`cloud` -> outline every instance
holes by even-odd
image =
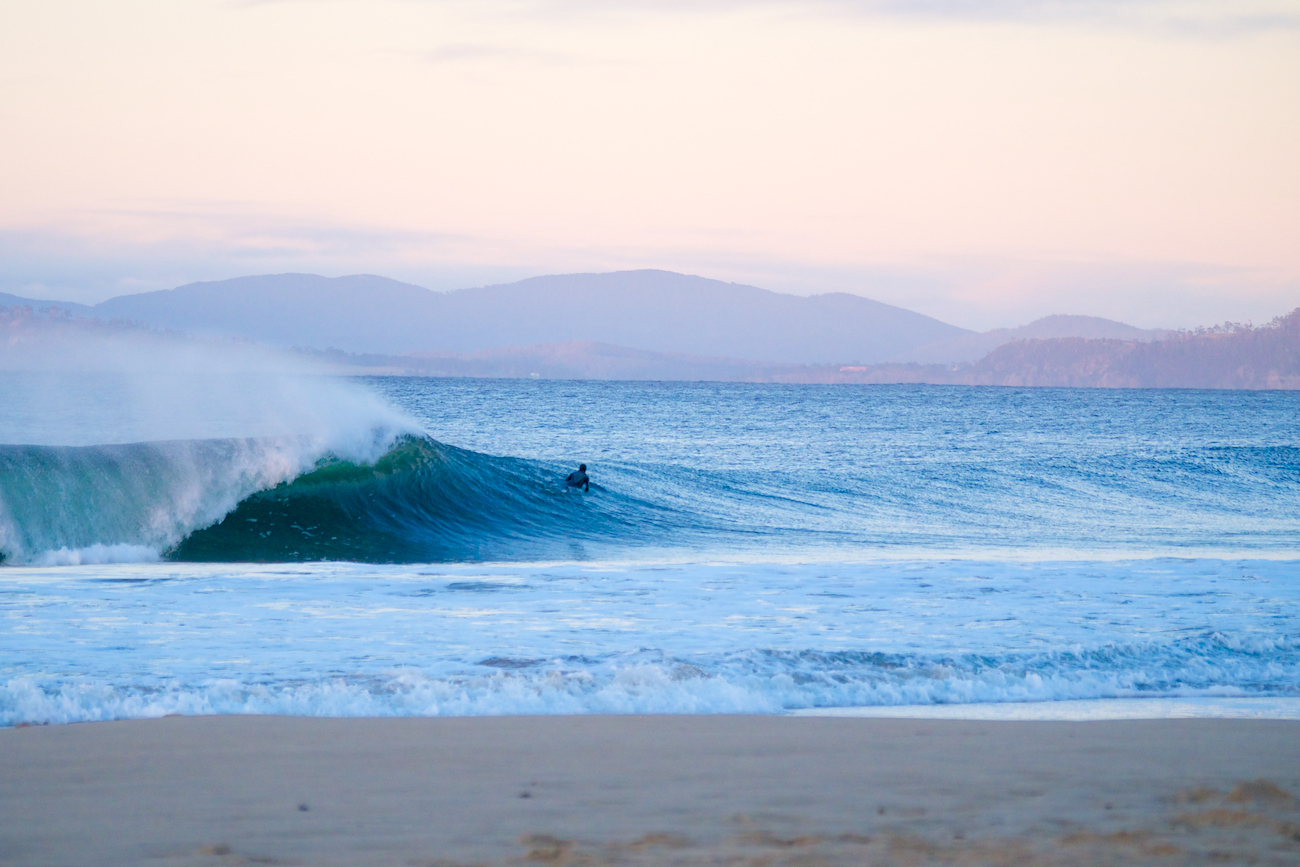
[[[1143,31],[1172,36],[1229,37],[1268,31],[1300,29],[1300,11],[1293,0],[629,0],[535,0],[528,2],[508,0],[497,5],[516,13],[580,21],[594,15],[607,16],[633,12],[687,14],[785,9],[801,15],[842,14],[937,22],[1011,23],[1076,26],[1080,25]],[[461,5],[454,0],[448,5]]]
[[[539,18],[565,24],[582,23],[655,13],[688,15],[783,10],[799,16],[840,15],[901,19],[923,22],[1007,23],[1052,26],[1084,26],[1144,32],[1152,35],[1200,38],[1231,38],[1268,32],[1300,30],[1300,11],[1295,0],[472,0],[423,0],[427,5],[465,10],[494,17]],[[568,62],[571,58],[505,46],[472,43],[449,45],[428,53],[432,62],[461,62],[533,55],[533,60]],[[285,4],[311,5],[323,0],[233,0],[232,6],[249,8]]]
[[[860,13],[926,19],[1075,25],[1079,24],[1160,32],[1172,35],[1203,36],[1231,36],[1267,30],[1300,28],[1300,12],[1289,0],[1264,0],[1260,3],[1226,0],[825,0],[829,4]]]
[[[451,64],[502,61],[519,62],[544,66],[560,66],[571,65],[584,59],[570,54],[513,46],[476,43],[457,43],[445,45],[421,54],[422,59],[431,64]]]
[[[202,247],[206,242],[217,241],[252,257],[295,255],[329,252],[335,255],[366,255],[389,254],[412,247],[430,248],[451,245],[468,240],[465,236],[359,225],[342,226],[325,220],[314,221],[257,212],[254,204],[240,202],[175,201],[152,207],[106,209],[82,211],[83,217],[110,232],[161,243],[194,243]]]
[[[306,272],[335,276],[358,273],[377,273],[440,290],[520,279],[536,271],[515,264],[493,243],[465,236],[270,216],[214,204],[209,211],[193,203],[186,207],[84,212],[74,224],[0,229],[0,291],[24,297],[93,304],[114,296],[168,288],[192,282],[267,273]]]

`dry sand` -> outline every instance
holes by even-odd
[[[314,719],[251,717],[183,718],[0,730],[0,863],[8,865],[223,865],[678,864],[682,865],[1049,864],[1300,864],[1300,722],[1225,720],[1023,722],[727,716],[404,719]]]

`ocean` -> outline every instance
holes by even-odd
[[[0,724],[55,723],[182,714],[255,713],[350,716],[588,713],[774,713],[978,705],[1029,708],[1067,700],[1300,700],[1300,393],[1266,392],[372,378],[344,381],[303,380],[268,405],[222,394],[221,411],[200,420],[165,401],[142,412],[139,381],[11,375],[0,382],[8,408],[0,427],[0,617]],[[591,472],[590,492],[562,484],[580,462]]]

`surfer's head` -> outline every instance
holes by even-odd
[[[587,468],[585,464],[580,464],[579,469],[579,471],[584,472],[585,472]]]

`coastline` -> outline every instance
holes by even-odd
[[[1295,863],[1300,851],[1300,720],[1180,719],[1079,722],[830,718],[701,715],[355,719],[251,716],[186,717],[0,730],[0,859],[9,864],[468,864],[543,863],[604,864],[969,863]]]
[[[789,715],[803,717],[938,719],[978,721],[1061,721],[1074,722],[1097,721],[1182,719],[1247,719],[1300,720],[1300,697],[1240,696],[1163,696],[1154,698],[1136,697],[1057,700],[1053,701],[910,705],[883,705],[856,707],[829,707],[792,710]]]

